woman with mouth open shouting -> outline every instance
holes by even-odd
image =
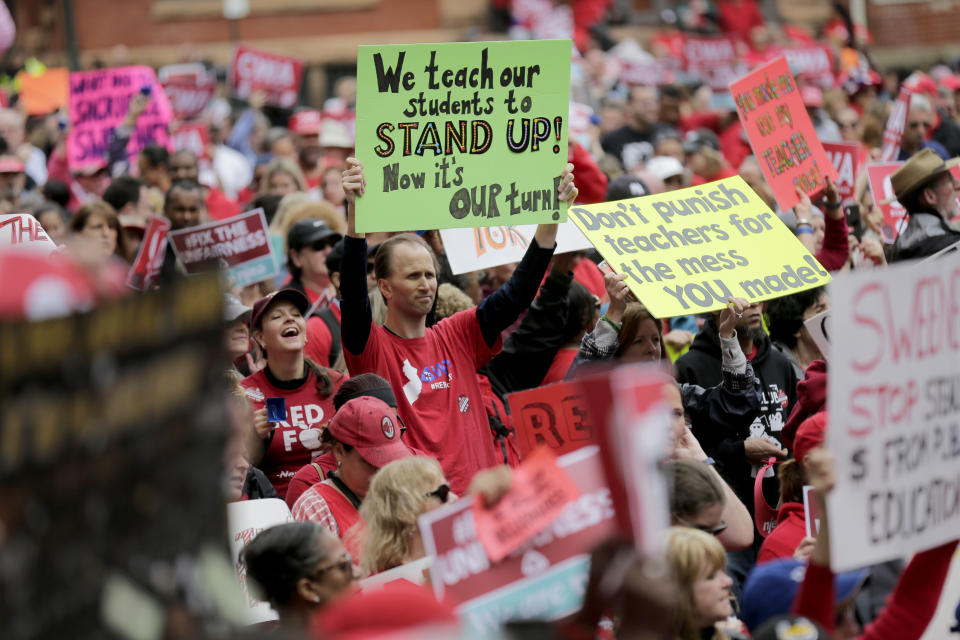
[[[252,336],[266,356],[266,368],[243,379],[242,384],[254,410],[254,427],[249,439],[248,448],[251,462],[266,473],[280,497],[284,497],[290,480],[296,472],[320,453],[322,430],[332,417],[335,411],[332,400],[335,391],[346,378],[343,374],[322,367],[303,356],[306,342],[305,314],[309,308],[309,300],[300,292],[293,289],[283,289],[259,300],[254,304],[250,322]],[[274,409],[268,417],[268,403]]]

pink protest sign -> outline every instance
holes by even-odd
[[[897,159],[903,134],[908,116],[910,100],[912,93],[908,87],[902,87],[890,113],[884,133],[880,158],[880,162],[890,162]]]
[[[248,99],[253,92],[262,91],[266,93],[268,103],[282,107],[291,107],[296,105],[304,69],[304,63],[302,59],[257,50],[245,45],[239,45],[234,50],[229,69],[230,86],[234,95],[242,99]]]
[[[146,111],[138,118],[136,127],[127,146],[128,155],[133,156],[150,143],[169,146],[168,126],[173,114],[169,102],[152,69],[145,66],[124,67],[69,73],[69,107],[70,129],[67,141],[68,162],[71,171],[106,161],[111,131],[126,118],[131,99],[140,91],[150,89],[150,98]]]
[[[763,174],[771,188],[782,210],[789,209],[799,202],[797,187],[810,196],[825,187],[827,176],[835,181],[837,174],[818,137],[804,105],[794,78],[784,58],[778,58],[729,85],[737,106],[738,114],[755,155],[760,162]]]
[[[840,198],[844,201],[854,197],[856,180],[858,173],[858,161],[861,147],[855,143],[832,143],[824,142],[823,146],[837,172],[837,179],[836,184]]]
[[[492,562],[498,562],[546,527],[562,512],[565,507],[579,496],[579,490],[570,478],[556,463],[553,455],[548,448],[539,448],[524,459],[523,464],[514,473],[511,489],[492,508],[485,508],[478,502],[474,502],[474,516],[477,535]]]

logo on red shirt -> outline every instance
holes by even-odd
[[[469,398],[465,395],[460,395],[458,398],[459,409],[461,413],[466,413],[469,408]]]

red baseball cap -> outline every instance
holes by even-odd
[[[310,307],[310,303],[306,296],[298,290],[290,288],[286,288],[272,293],[256,301],[253,306],[250,321],[250,326],[253,330],[257,328],[262,317],[272,303],[283,300],[287,300],[294,304],[301,314],[305,314]]]
[[[824,102],[823,91],[819,88],[812,85],[803,85],[800,90],[802,101],[804,106],[818,108],[823,106]]]
[[[376,467],[380,468],[393,461],[414,455],[400,439],[401,431],[399,421],[393,409],[380,399],[370,396],[362,396],[349,401],[337,411],[327,428],[332,436],[341,443],[353,446],[364,460]]]
[[[794,448],[793,452],[795,460],[802,465],[805,457],[812,450],[823,446],[825,435],[827,416],[827,412],[821,411],[803,421],[798,428],[794,440]]]
[[[942,76],[939,81],[940,86],[950,91],[955,92],[960,91],[960,76],[953,74]]]
[[[318,135],[321,129],[321,125],[322,117],[319,111],[309,109],[296,112],[290,118],[288,122],[289,128],[293,133],[300,135]]]

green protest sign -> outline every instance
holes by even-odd
[[[571,45],[569,40],[366,46],[359,47],[356,135],[356,153],[364,168],[368,190],[357,202],[357,231],[366,232],[560,222],[566,219],[566,205],[557,198],[559,179],[567,160],[567,142]]]

